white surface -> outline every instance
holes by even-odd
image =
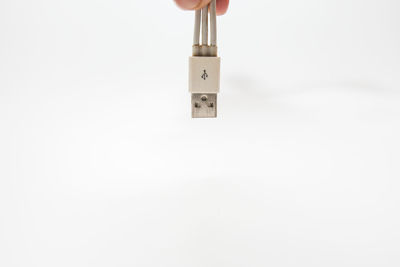
[[[103,0],[70,0],[2,1],[0,8],[0,266],[147,266],[151,267],[224,266],[400,266],[399,168],[400,154],[400,37],[399,0],[307,0],[233,1],[229,14],[219,20],[222,67],[219,120],[190,120],[190,98],[187,87],[187,58],[191,52],[193,14],[179,11],[171,1]]]

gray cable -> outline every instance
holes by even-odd
[[[211,39],[211,46],[217,46],[217,28],[216,9],[216,0],[212,0],[210,4],[210,21]]]
[[[205,6],[202,10],[202,45],[208,46],[208,6]]]
[[[195,15],[195,22],[194,33],[194,37],[193,44],[195,45],[199,45],[200,43],[200,35],[201,17],[201,10],[196,10]]]

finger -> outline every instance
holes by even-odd
[[[217,0],[217,13],[218,15],[222,15],[226,13],[228,9],[229,4],[229,0]]]
[[[210,0],[175,0],[176,4],[183,9],[190,10],[198,9],[202,8],[207,5],[212,1]],[[217,0],[217,15],[221,15],[225,14],[228,8],[229,4],[229,0]]]
[[[208,4],[211,0],[175,0],[176,4],[183,9],[188,10],[192,10],[201,8]]]

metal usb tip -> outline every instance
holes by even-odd
[[[192,118],[216,118],[217,116],[217,94],[192,94]]]

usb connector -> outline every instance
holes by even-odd
[[[192,118],[213,118],[217,117],[217,94],[219,93],[220,81],[220,58],[216,57],[202,56],[194,56],[189,59],[189,90],[192,95]]]
[[[216,118],[217,116],[217,94],[192,94],[192,118]]]
[[[217,95],[220,89],[220,59],[217,54],[216,12],[216,0],[212,0],[210,5],[196,11],[194,40],[193,51],[193,56],[189,58],[189,91],[192,95],[192,118],[217,118]],[[210,17],[211,41],[209,45],[208,41],[208,13],[210,9]],[[200,45],[200,25],[202,29],[202,42]]]

